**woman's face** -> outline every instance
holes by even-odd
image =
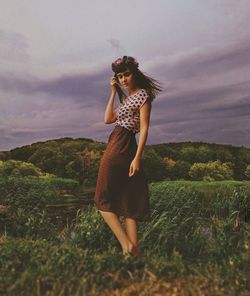
[[[133,82],[133,75],[128,68],[127,70],[126,68],[126,71],[118,73],[117,74],[118,80],[121,86],[126,89],[132,89],[134,87]]]

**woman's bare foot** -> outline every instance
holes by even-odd
[[[132,250],[134,246],[131,242],[132,241],[128,241],[128,243],[126,245],[122,246],[122,250],[124,255],[132,252]]]
[[[130,242],[126,245],[128,246],[123,247],[123,255],[127,256],[126,257],[130,255],[139,256],[140,256],[140,251],[139,247],[134,245],[134,244],[129,241]]]

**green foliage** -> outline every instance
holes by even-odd
[[[57,295],[62,291],[66,294],[74,295],[78,293],[97,295],[91,289],[101,292],[106,288],[118,289],[125,286],[132,278],[140,283],[145,274],[146,269],[157,277],[165,277],[169,280],[195,273],[212,281],[212,285],[217,285],[219,279],[223,278],[226,289],[234,287],[235,294],[249,289],[248,276],[250,260],[250,231],[249,224],[245,222],[244,217],[245,210],[250,207],[250,189],[249,182],[188,182],[184,181],[151,183],[150,187],[152,218],[150,222],[140,222],[139,227],[139,240],[143,257],[123,259],[119,243],[95,207],[91,204],[85,209],[77,212],[74,220],[67,224],[64,232],[65,236],[62,240],[57,236],[58,224],[47,216],[43,202],[36,204],[38,210],[34,209],[29,203],[54,196],[57,186],[44,180],[25,179],[18,181],[13,179],[0,180],[0,196],[13,197],[13,201],[9,200],[8,204],[13,215],[9,215],[5,226],[6,242],[0,246],[0,274],[5,276],[0,278],[0,293],[7,290],[10,295],[32,295],[39,290],[41,295],[51,292]],[[23,200],[18,206],[14,198]],[[113,276],[117,280],[111,281],[109,276]]]
[[[55,222],[47,218],[45,210],[34,216],[27,204],[21,208],[16,208],[16,215],[9,218],[15,220],[15,226],[18,232],[14,239],[8,225],[5,243],[0,246],[0,292],[6,291],[11,295],[32,295],[39,292],[41,296],[50,293],[57,295],[61,293],[72,295],[101,295],[105,289],[116,289],[116,292],[130,282],[133,286],[140,282],[144,287],[147,282],[155,288],[157,279],[167,279],[166,286],[174,281],[188,276],[189,280],[182,286],[183,291],[200,291],[207,287],[200,279],[204,279],[214,287],[221,287],[221,293],[231,291],[235,296],[248,291],[250,287],[248,281],[250,258],[249,248],[250,244],[250,227],[244,220],[244,210],[250,206],[249,196],[250,191],[249,182],[194,182],[179,181],[175,182],[159,182],[150,185],[152,216],[151,222],[141,222],[139,229],[139,240],[142,254],[140,258],[131,257],[127,259],[123,258],[119,244],[109,227],[93,205],[89,205],[86,209],[78,211],[73,221],[65,226],[65,239],[58,239]],[[146,274],[154,274],[153,280],[150,284]],[[40,187],[32,187],[38,191],[44,190]],[[167,290],[162,287],[161,294]],[[190,286],[191,281],[195,286]]]
[[[220,160],[222,162],[233,162],[234,160],[233,152],[232,152],[224,147],[223,146],[219,146],[218,148],[214,150],[215,158],[216,159]]]
[[[88,208],[84,209],[84,211],[80,210],[77,211],[76,217],[73,222],[71,227],[67,227],[65,230],[65,236],[68,241],[75,245],[79,246],[83,248],[89,248],[94,251],[100,251],[104,248],[107,248],[111,244],[118,246],[117,240],[113,236],[111,231],[107,224],[103,223],[103,219],[99,213],[91,204]]]
[[[177,187],[167,186],[163,183],[153,187],[151,198],[153,205],[152,222],[144,227],[142,230],[143,241],[147,241],[148,237],[151,240],[146,244],[151,248],[157,250],[161,253],[165,252],[169,255],[171,255],[174,249],[188,256],[195,256],[199,254],[204,246],[205,242],[199,234],[197,230],[200,226],[202,222],[202,218],[200,213],[199,200],[199,194],[184,187]]]
[[[193,288],[196,292],[200,281],[203,277],[213,285],[219,285],[223,278],[224,284],[224,289],[227,293],[221,293],[218,295],[228,295],[228,291],[237,285],[234,281],[238,282],[234,295],[246,295],[249,285],[247,282],[247,267],[250,261],[250,257],[249,253],[245,252],[236,257],[230,257],[217,264],[216,262],[212,264],[202,262],[202,265],[195,266],[191,263],[185,263],[182,258],[181,254],[174,250],[172,257],[167,257],[162,254],[156,254],[153,250],[148,252],[146,256],[140,259],[131,258],[126,261],[114,248],[110,248],[104,252],[99,253],[93,252],[91,250],[73,246],[67,243],[57,245],[45,240],[26,240],[22,239],[14,240],[9,238],[0,250],[0,270],[4,277],[0,277],[0,282],[1,292],[5,291],[9,295],[34,295],[38,290],[41,295],[50,294],[59,295],[60,291],[67,295],[102,295],[105,288],[116,289],[116,294],[123,287],[127,286],[130,281],[143,282],[147,271],[157,277],[168,280],[168,285],[171,280],[181,275],[183,276],[188,272],[201,276],[197,278],[193,276],[189,280],[197,281]],[[189,290],[190,286],[186,284],[183,288]],[[150,284],[155,287],[156,279]],[[95,288],[96,293],[90,292]]]
[[[182,178],[185,179],[189,179],[189,173],[188,175],[191,165],[187,161],[177,160],[173,166],[174,167],[169,168],[169,173],[168,175],[172,178],[170,179],[174,180]]]
[[[42,170],[31,163],[21,161],[13,160],[8,160],[4,161],[0,161],[0,176],[3,177],[11,176],[22,177],[30,176],[41,177],[51,177],[55,175],[53,175],[42,172]]]
[[[12,207],[12,210],[9,210],[6,218],[7,222],[5,225],[6,232],[13,237],[19,238],[21,237],[31,239],[35,239],[46,238],[47,240],[54,239],[57,235],[57,231],[58,227],[52,221],[52,217],[48,216],[46,211],[41,209],[37,208],[29,213],[28,213],[26,209],[22,208],[17,208],[14,212]]]
[[[27,177],[23,178],[9,177],[0,179],[0,202],[9,207],[5,216],[5,227],[10,234],[14,236],[20,236],[24,237],[29,236],[35,238],[44,236],[48,238],[50,234],[54,237],[56,225],[51,224],[51,220],[46,211],[46,205],[51,202],[60,197],[60,190],[77,190],[79,185],[75,180],[65,180],[57,178],[48,179],[30,178]]]
[[[86,186],[90,186],[95,185],[96,181],[101,158],[101,154],[98,152],[90,151],[86,148],[83,152],[79,153],[77,153],[75,159],[69,162],[65,167],[65,172],[67,173],[67,177],[73,178],[77,179],[80,184]]]
[[[30,211],[34,207],[41,204],[41,206],[46,204],[49,201],[53,200],[56,196],[60,194],[59,190],[74,190],[78,189],[79,184],[75,180],[58,178],[45,179],[26,177],[18,178],[20,177],[5,177],[0,179],[0,191],[1,201],[10,205],[14,207],[21,207],[25,208]]]
[[[245,176],[249,179],[250,179],[250,163],[246,168],[245,172]]]
[[[96,145],[88,141],[80,141],[73,141],[61,143],[61,145],[55,142],[51,147],[52,142],[46,145],[39,148],[29,159],[29,161],[35,163],[39,167],[45,171],[50,172],[58,176],[69,178],[73,178],[81,184],[87,185],[91,185],[95,184],[96,179],[97,175],[99,162],[98,161],[101,157],[99,152],[95,150],[88,150],[91,149],[96,149]],[[102,144],[98,146],[102,148],[104,147]]]
[[[30,167],[23,168],[22,172],[17,168],[12,169],[12,174],[17,175],[22,175],[39,174],[38,169],[49,174],[53,174],[59,177],[76,179],[81,185],[91,186],[95,185],[100,159],[108,143],[98,142],[82,138],[74,139],[66,137],[64,138],[35,143],[7,151],[0,152],[0,160],[21,160],[27,163],[33,163],[37,169]],[[209,168],[209,164],[219,161],[228,167],[233,171],[229,173],[229,180],[231,177],[237,180],[248,179],[247,166],[250,162],[250,149],[243,147],[234,147],[230,145],[213,144],[200,142],[181,142],[179,143],[165,143],[145,146],[144,155],[146,176],[149,182],[164,180],[169,177],[171,180],[186,179],[190,180],[190,176],[187,172],[189,166],[198,163],[205,163]],[[228,179],[228,172],[222,172],[220,168],[216,174],[218,176],[212,176],[210,173],[203,176],[192,177],[195,180],[204,180],[208,181]],[[166,163],[166,159],[172,160],[176,165],[173,167],[168,167]],[[223,174],[227,175],[226,179]],[[214,170],[214,167],[210,169]]]
[[[205,176],[203,176],[202,180],[204,181],[211,182],[215,181],[214,178],[213,178],[209,175]]]
[[[174,277],[179,276],[186,272],[187,268],[184,262],[182,255],[177,251],[176,251],[174,247],[172,254],[168,256],[165,254],[157,253],[157,255],[152,254],[150,260],[148,260],[148,264],[147,265],[150,270],[154,270],[154,273],[157,269],[157,276],[164,276],[169,278],[173,278]]]
[[[153,149],[148,149],[144,151],[143,160],[145,169],[145,173],[147,178],[149,182],[162,180],[161,179],[166,176],[167,172],[167,167],[165,161],[159,156],[156,153]]]
[[[177,156],[175,149],[172,148],[167,145],[157,144],[155,145],[149,145],[145,146],[145,150],[149,149],[153,149],[159,156],[163,158],[167,156],[174,159],[178,157]]]
[[[195,180],[228,180],[232,179],[233,173],[232,169],[231,168],[227,163],[223,163],[223,164],[219,161],[210,161],[207,163],[194,163],[191,167],[189,173],[190,177],[194,179]]]
[[[8,151],[0,151],[0,162],[1,160],[4,161],[10,159],[10,152]]]
[[[250,149],[244,147],[240,147],[238,150],[234,160],[234,173],[235,179],[244,179],[246,178],[245,173],[247,167],[250,162]]]
[[[192,163],[197,162],[206,162],[213,159],[213,151],[207,146],[209,145],[202,145],[196,148],[189,146],[191,147],[184,147],[180,149],[180,158],[185,161]]]

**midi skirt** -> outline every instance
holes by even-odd
[[[137,149],[137,145],[135,133],[117,124],[109,136],[107,146],[100,162],[97,178],[94,199],[94,203],[98,210],[112,212],[120,216],[128,218],[132,218],[138,221],[151,221],[149,198],[149,187],[145,174],[143,161],[141,158],[139,171],[135,172],[133,176],[129,176],[129,171],[130,165],[135,156]]]

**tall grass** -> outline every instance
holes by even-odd
[[[157,292],[166,295],[178,292],[182,295],[247,295],[250,288],[249,279],[250,253],[250,225],[245,219],[246,210],[250,207],[249,182],[216,182],[209,184],[205,182],[162,182],[150,184],[151,208],[152,218],[150,222],[139,222],[139,240],[142,254],[140,258],[123,258],[119,243],[95,207],[91,204],[84,210],[78,210],[74,220],[64,226],[63,236],[54,221],[50,220],[42,204],[35,212],[27,203],[32,197],[39,200],[54,193],[53,187],[29,187],[29,194],[25,186],[14,192],[9,186],[5,192],[10,201],[10,211],[5,218],[5,229],[1,231],[4,239],[0,245],[0,294],[14,295],[152,295]],[[17,204],[14,197],[26,202]],[[147,291],[142,291],[143,284]]]

